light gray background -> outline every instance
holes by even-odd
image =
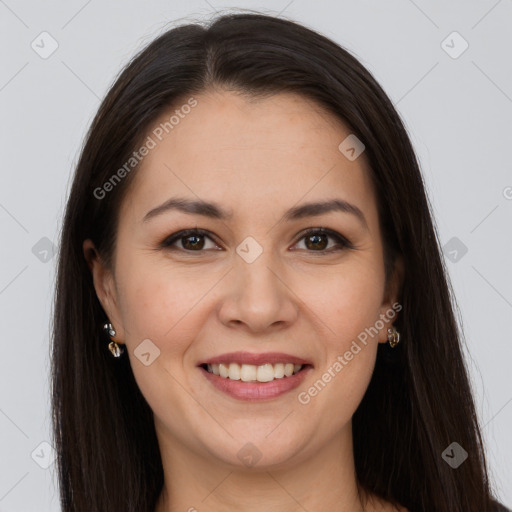
[[[1,237],[0,298],[2,353],[0,360],[0,512],[60,511],[54,465],[42,468],[51,461],[51,449],[43,443],[50,439],[48,371],[49,321],[51,313],[56,260],[48,250],[49,240],[56,244],[72,171],[84,134],[111,81],[137,50],[166,28],[193,18],[205,19],[217,9],[236,8],[261,10],[295,19],[329,36],[355,54],[383,86],[403,117],[420,160],[443,246],[454,236],[469,249],[465,255],[446,252],[446,262],[459,303],[467,339],[468,357],[493,478],[500,499],[512,507],[512,393],[511,360],[512,274],[510,270],[512,242],[512,165],[510,160],[512,109],[512,0],[429,2],[417,0],[367,1],[240,1],[230,5],[210,0],[145,2],[133,0],[121,2],[93,0],[47,1],[0,0],[0,56],[1,162],[0,215]],[[458,58],[451,58],[441,44],[455,30],[470,44]],[[45,60],[31,48],[31,43],[43,45],[38,35],[45,30],[58,42],[58,50]],[[447,40],[451,53],[460,51],[462,42],[452,37]]]

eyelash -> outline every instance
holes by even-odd
[[[314,228],[302,233],[300,237],[294,245],[308,236],[316,234],[323,234],[336,240],[338,247],[316,251],[314,250],[306,250],[306,252],[323,254],[335,252],[347,249],[353,249],[354,247],[348,239],[335,231],[325,228]],[[211,237],[209,232],[199,228],[182,230],[175,233],[166,238],[160,245],[161,249],[176,250],[188,253],[201,253],[208,249],[202,249],[195,251],[176,247],[172,247],[174,243],[190,236],[204,236],[216,243]]]

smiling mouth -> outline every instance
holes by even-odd
[[[282,379],[286,379],[302,371],[312,365],[306,364],[281,363],[257,365],[232,363],[226,364],[221,363],[217,364],[202,364],[201,367],[209,373],[228,380],[235,380],[246,382],[259,382],[264,383]]]

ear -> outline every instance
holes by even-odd
[[[402,255],[398,255],[395,260],[393,270],[387,286],[385,290],[384,297],[380,312],[380,318],[384,324],[383,328],[379,330],[378,339],[380,343],[385,343],[388,341],[387,336],[387,329],[391,327],[396,320],[399,312],[402,308],[402,306],[399,302],[400,292],[401,291],[405,272],[403,259]]]
[[[83,251],[84,255],[92,274],[94,286],[97,296],[111,324],[116,332],[115,341],[119,343],[123,342],[125,338],[120,312],[118,305],[118,300],[114,277],[111,270],[106,267],[92,241],[88,239],[83,241]]]

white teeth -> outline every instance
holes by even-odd
[[[232,380],[240,380],[240,367],[241,366],[236,363],[231,363],[229,366],[229,378]]]
[[[272,364],[268,363],[259,366],[246,364],[240,365],[236,363],[225,364],[221,363],[219,364],[208,364],[207,369],[209,373],[233,380],[241,380],[245,382],[269,382],[275,379],[280,379],[284,377],[289,377],[298,372],[302,369],[302,365],[290,363],[285,364],[281,363]]]
[[[253,365],[242,364],[241,369],[241,380],[245,382],[258,380],[257,379],[257,367]]]
[[[283,378],[285,374],[284,371],[284,364],[282,363],[278,363],[274,365],[274,378]]]
[[[221,363],[221,364],[217,365],[219,366],[219,374],[221,377],[228,378],[229,376],[229,367]],[[212,367],[214,366],[216,365],[212,365]]]
[[[269,364],[263,364],[265,365],[258,366],[257,372],[257,376],[256,380],[260,382],[269,382],[273,380],[274,380],[274,370],[273,365]]]

